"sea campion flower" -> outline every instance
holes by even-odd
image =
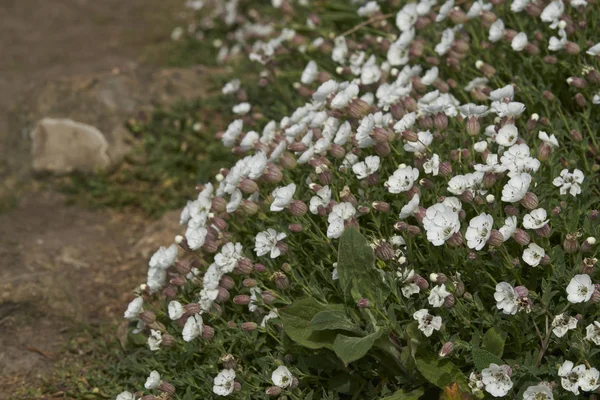
[[[378,171],[380,163],[380,159],[379,156],[367,156],[363,162],[356,163],[352,167],[353,172],[355,173],[358,179],[364,179]]]
[[[600,345],[600,322],[596,321],[595,321],[591,324],[589,324],[586,328],[586,339],[592,341],[595,345]]]
[[[451,295],[451,293],[447,291],[445,285],[441,284],[442,285],[435,286],[430,292],[428,299],[429,304],[433,307],[440,307],[444,304],[444,300],[445,300],[447,296]]]
[[[491,363],[488,368],[483,369],[481,375],[482,376],[481,380],[485,386],[485,390],[493,396],[496,397],[503,397],[512,389],[513,385],[511,378],[511,368],[507,365],[499,365]]]
[[[535,267],[539,265],[542,259],[545,255],[545,250],[538,245],[534,243],[530,243],[528,247],[524,250],[522,258],[529,266]]]
[[[255,251],[257,256],[261,256],[265,255],[269,253],[271,258],[276,258],[281,255],[281,251],[279,247],[277,247],[278,242],[286,238],[288,236],[284,233],[278,232],[271,228],[270,228],[265,231],[258,233],[255,239]]]
[[[149,390],[155,389],[159,387],[161,382],[161,378],[159,373],[155,370],[153,370],[149,375],[144,385],[145,388]]]
[[[562,364],[558,370],[558,376],[561,377],[561,381],[562,387],[566,390],[571,392],[576,395],[578,395],[581,381],[586,371],[586,367],[583,365],[579,365],[575,367],[573,362],[567,360]]]
[[[569,316],[564,313],[557,315],[553,320],[552,325],[552,332],[559,338],[564,336],[569,330],[574,330],[577,326],[577,319],[573,317]]]
[[[203,317],[199,314],[195,314],[197,315],[190,316],[187,320],[183,328],[182,335],[184,341],[189,342],[193,340],[197,337],[201,335],[203,330]]]
[[[585,274],[574,275],[566,289],[568,295],[567,300],[572,303],[577,303],[586,302],[590,300],[593,294],[595,289],[593,284],[589,275]]]
[[[413,314],[413,318],[418,322],[418,328],[422,331],[425,336],[430,337],[433,333],[434,330],[440,330],[442,323],[442,318],[438,316],[434,316],[430,314],[427,309],[422,309],[417,311]]]
[[[419,175],[419,170],[415,168],[408,166],[401,165],[387,180],[384,185],[390,193],[400,193],[405,192],[411,189]]]
[[[542,208],[538,208],[525,215],[523,219],[523,227],[527,229],[539,229],[545,226],[549,221],[547,218],[547,214],[546,210]]]
[[[287,367],[282,365],[273,371],[271,378],[273,384],[279,387],[284,389],[290,387],[293,381],[293,376]]]
[[[277,188],[273,191],[272,195],[274,199],[270,207],[270,211],[281,211],[285,209],[291,202],[293,197],[296,190],[296,184],[292,183],[286,186]]]
[[[554,398],[551,388],[547,384],[540,383],[540,384],[533,386],[528,387],[523,394],[523,400],[553,400]]]
[[[584,177],[582,171],[578,169],[574,169],[572,173],[567,169],[563,169],[560,174],[560,176],[555,178],[552,183],[556,186],[560,188],[560,194],[564,195],[568,193],[574,197],[581,193],[581,186],[579,186],[583,183]]]
[[[220,396],[227,396],[234,392],[235,371],[232,369],[224,369],[214,378],[213,385],[213,392]]]
[[[481,250],[485,246],[491,235],[493,221],[493,217],[491,215],[483,213],[471,220],[467,229],[465,236],[467,240],[467,246],[472,249]]]
[[[427,233],[427,238],[434,246],[441,246],[453,235],[459,231],[460,227],[460,223],[458,213],[444,204],[438,203],[428,208],[424,219],[423,220],[423,225]]]
[[[517,202],[523,199],[528,190],[532,180],[531,175],[526,173],[522,173],[512,177],[507,183],[504,187],[502,191],[502,201],[507,202]]]
[[[517,313],[518,309],[518,295],[514,288],[510,284],[506,282],[501,282],[496,285],[496,291],[494,297],[497,303],[497,308],[503,311],[504,314],[513,315]]]

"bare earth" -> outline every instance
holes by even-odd
[[[0,9],[0,196],[13,195],[17,202],[7,210],[0,211],[0,400],[13,398],[16,389],[36,386],[41,378],[50,376],[55,363],[61,359],[66,345],[78,326],[107,324],[121,314],[128,298],[128,292],[145,272],[145,260],[158,245],[169,243],[175,230],[170,221],[177,221],[172,215],[158,222],[148,222],[138,215],[116,213],[108,210],[91,211],[79,206],[67,205],[62,196],[39,184],[26,174],[16,177],[7,167],[6,158],[18,156],[16,161],[28,166],[30,162],[27,154],[14,147],[23,132],[8,128],[8,116],[19,98],[33,87],[48,80],[131,68],[140,63],[147,49],[168,40],[175,16],[181,8],[182,0],[1,0]],[[143,237],[149,238],[142,243],[137,240]]]

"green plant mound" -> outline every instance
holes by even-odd
[[[461,399],[476,398],[563,399],[589,397],[600,389],[600,327],[596,237],[599,232],[598,132],[600,128],[599,9],[596,3],[581,1],[444,2],[424,0],[416,4],[272,1],[272,6],[239,1],[201,5],[200,29],[208,29],[216,23],[230,25],[233,31],[219,45],[218,60],[223,63],[245,56],[262,67],[252,94],[235,78],[222,87],[223,94],[238,99],[231,112],[237,117],[215,136],[238,157],[235,163],[219,170],[214,179],[202,185],[181,212],[181,230],[169,247],[161,247],[150,260],[147,281],[136,289],[124,317],[131,321],[131,339],[145,347],[136,351],[130,379],[116,399],[263,399]],[[287,92],[280,87],[296,80]]]

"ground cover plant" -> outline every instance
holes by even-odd
[[[600,387],[600,326],[597,254],[600,189],[598,175],[600,79],[600,8],[594,1],[497,1],[343,2],[277,1],[264,5],[241,1],[189,3],[200,13],[197,35],[223,23],[232,31],[215,43],[218,61],[225,64],[243,56],[260,67],[255,86],[247,86],[234,75],[222,88],[223,95],[235,99],[231,112],[236,115],[214,139],[238,157],[232,165],[224,165],[213,179],[201,183],[181,213],[182,230],[150,259],[147,280],[136,289],[124,317],[131,321],[131,340],[141,345],[118,363],[125,378],[118,400],[169,398],[393,399],[474,398],[562,399],[594,397]]]

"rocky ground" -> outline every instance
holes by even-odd
[[[66,345],[80,326],[108,326],[122,314],[130,290],[142,277],[146,268],[145,260],[158,245],[169,244],[176,229],[177,218],[171,214],[158,221],[150,221],[134,213],[117,213],[109,210],[93,211],[78,205],[69,205],[49,184],[39,181],[32,153],[31,131],[42,118],[67,118],[93,126],[105,136],[112,156],[116,161],[132,144],[122,126],[123,122],[137,112],[159,104],[167,104],[181,97],[191,98],[202,94],[202,73],[200,69],[160,69],[147,58],[149,50],[167,42],[183,0],[56,0],[49,2],[30,0],[2,0],[0,4],[0,183],[0,399],[14,398],[16,391],[35,387],[42,378],[49,379],[57,362],[64,358]],[[66,142],[58,145],[58,151],[73,143]]]

